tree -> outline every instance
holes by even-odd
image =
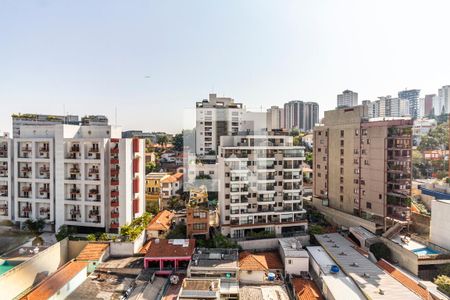
[[[161,147],[165,148],[169,140],[167,135],[165,134],[160,134],[162,135],[158,135],[157,140],[158,144],[162,146]]]
[[[375,243],[370,246],[370,251],[373,253],[377,260],[383,259],[388,260],[392,259],[391,258],[391,252],[389,248],[383,243],[379,242],[380,243]]]
[[[158,214],[159,210],[159,206],[158,201],[147,201],[146,210],[148,212],[154,215]]]
[[[155,162],[154,162],[151,161],[146,163],[145,168],[146,174],[153,172],[156,170],[156,166],[157,167]]]
[[[421,151],[428,150],[444,150],[448,149],[448,122],[437,125],[439,126],[430,130],[427,135],[423,136],[419,145],[417,149]]]
[[[299,129],[295,128],[293,128],[290,133],[291,136],[298,136],[300,133]]]
[[[184,148],[182,147],[184,146],[183,135],[181,132],[180,134],[176,134],[173,139],[172,143],[174,148],[174,150],[182,152]]]
[[[61,225],[63,226],[60,226],[58,231],[59,232],[55,233],[55,238],[56,236],[57,241],[60,241],[67,237],[69,237],[75,232],[72,227],[70,227],[66,225]]]
[[[186,225],[182,224],[177,224],[174,229],[167,233],[169,234],[166,235],[166,239],[182,239],[186,238]]]
[[[35,220],[29,219],[28,218],[25,222],[25,225],[28,231],[32,232],[35,236],[41,235],[40,234],[45,226],[45,220],[40,218]]]
[[[312,152],[307,152],[305,155],[305,161],[312,169],[313,163],[313,156]]]

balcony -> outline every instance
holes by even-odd
[[[82,222],[81,217],[80,207],[78,205],[76,206],[72,206],[72,207],[69,211],[69,215],[67,219],[66,217],[66,221],[78,222]]]
[[[140,152],[139,151],[140,145],[140,140],[138,138],[134,138],[133,141],[133,145],[132,143],[133,148],[133,152],[136,153]]]
[[[302,184],[295,183],[291,184],[293,183],[286,183],[283,185],[283,189],[286,190],[300,190],[302,186],[300,185]]]
[[[66,154],[66,158],[69,159],[77,159],[81,158],[80,148],[80,144],[72,144],[69,149],[68,153]]]
[[[0,147],[0,158],[7,158],[8,156],[8,147],[7,145],[3,145],[1,146]]]
[[[283,167],[285,169],[292,170],[296,169],[300,169],[301,165],[300,162],[294,162],[296,163],[290,162],[284,162]]]
[[[8,216],[8,205],[6,204],[0,204],[0,216]]]
[[[94,166],[88,170],[87,177],[88,180],[100,180],[99,168]]]
[[[32,174],[32,168],[30,166],[26,165],[20,168],[19,176],[17,177],[22,178],[31,178]]]
[[[137,157],[133,159],[133,172],[135,173],[139,173],[140,169],[139,171],[140,167],[139,169],[140,165],[140,161],[139,157]]]
[[[23,203],[19,203],[19,208],[20,206],[19,213],[19,217],[22,218],[30,218],[30,216],[32,213],[32,207],[31,203],[26,202],[24,206]]]
[[[110,228],[113,229],[118,229],[119,227],[119,223],[117,222],[112,221],[110,225]]]
[[[46,206],[47,207],[40,207],[38,211],[39,213],[39,217],[45,219],[49,220],[50,218],[50,207]]]
[[[111,197],[118,197],[119,195],[119,191],[117,190],[112,190],[111,193]]]
[[[119,212],[117,211],[112,211],[111,214],[111,218],[119,218]]]
[[[140,209],[139,208],[139,198],[135,198],[134,200],[133,198],[133,212],[134,214],[139,213]]]
[[[20,158],[31,158],[31,154],[32,150],[30,145],[26,144],[26,146],[24,147],[20,147],[19,153],[18,156]]]
[[[119,173],[119,169],[118,168],[116,169],[111,169],[110,174],[112,177],[117,176]]]
[[[117,158],[111,158],[110,162],[112,165],[119,164],[119,159]]]
[[[45,146],[39,147],[39,152],[37,154],[37,158],[46,159],[50,158],[49,157],[49,147],[48,143],[46,144],[43,145]]]
[[[111,207],[118,207],[119,205],[119,201],[115,200],[112,200],[110,204],[111,204]]]
[[[111,179],[111,183],[110,181],[111,186],[118,186],[119,184],[119,180],[117,179]]]
[[[0,188],[0,196],[3,197],[7,197],[8,195],[8,185],[1,185]]]
[[[50,170],[48,166],[45,165],[39,168],[39,178],[45,179],[49,179],[50,177]]]
[[[117,145],[115,147],[111,148],[110,153],[113,154],[118,154],[119,153],[119,149]]]

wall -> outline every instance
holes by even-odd
[[[297,257],[293,258],[287,257],[286,258],[284,262],[285,269],[285,273],[290,274],[295,274],[300,275],[300,271],[304,271],[308,272],[309,270],[309,257]],[[291,261],[290,265],[289,261]]]
[[[1,299],[11,299],[17,296],[27,289],[32,286],[38,274],[50,274],[56,271],[57,269],[68,261],[68,239],[66,238],[35,255],[35,256],[0,276],[0,283]]]
[[[146,240],[146,231],[144,230],[138,238],[132,242],[110,242],[110,253],[109,251],[110,256],[115,257],[132,256],[137,253],[139,252],[143,245]]]
[[[450,234],[449,236],[450,220],[449,216],[450,214],[450,201],[433,201],[431,207],[432,205],[432,214],[430,232],[430,241],[435,244],[444,248],[450,250]]]
[[[324,206],[322,206],[322,200],[318,198],[313,197],[312,205],[321,212],[325,217],[328,222],[341,226],[350,227],[357,226],[361,226],[373,233],[377,232],[376,224],[367,220],[339,211],[335,209]]]
[[[411,212],[412,228],[415,232],[423,234],[428,234],[430,231],[430,216],[428,216],[413,212]]]
[[[62,287],[60,288],[58,292],[48,299],[49,300],[61,300],[65,299],[86,280],[87,276],[87,268],[84,268],[68,282]]]
[[[69,240],[68,243],[68,260],[76,258],[81,252],[85,246],[90,242],[88,241],[83,241]]]
[[[240,241],[236,242],[241,246],[243,250],[265,250],[278,249],[278,239],[280,238],[271,238],[267,239],[254,240]],[[306,236],[300,236],[296,237],[301,241],[302,246],[307,246],[310,244],[309,241],[309,235],[304,235]]]
[[[410,272],[417,276],[418,274],[418,259],[417,255],[410,251],[395,243],[390,240],[380,236],[380,241],[384,243],[391,251],[391,257],[393,261],[398,262],[399,265]]]
[[[260,283],[264,282],[265,272],[263,271],[245,271],[241,270],[240,272],[239,270],[239,281],[243,283]]]

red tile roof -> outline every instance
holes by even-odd
[[[262,252],[253,254],[247,251],[245,251],[240,253],[239,260],[239,266],[241,270],[250,271],[264,271],[276,269],[283,269],[283,265],[279,256],[278,252]]]
[[[100,259],[105,252],[109,246],[109,244],[107,243],[88,243],[83,249],[77,257],[76,259],[80,261],[96,261],[100,260]]]
[[[402,284],[413,292],[415,293],[423,299],[431,299],[427,290],[422,287],[414,280],[392,265],[383,259],[382,259],[377,262],[377,265],[388,273],[394,278]]]
[[[178,173],[174,174],[161,180],[161,183],[173,183],[177,181],[180,181],[182,179],[183,175],[183,173]]]
[[[163,210],[158,213],[151,221],[147,226],[147,230],[152,231],[167,231],[170,229],[171,223],[172,220],[175,215],[175,214],[167,210]]]
[[[292,284],[294,288],[295,292],[296,299],[299,300],[322,300],[324,299],[318,288],[312,280],[308,280],[299,278],[293,278],[292,280]]]
[[[40,300],[49,298],[55,294],[62,288],[73,278],[88,266],[88,262],[75,261],[71,261],[63,266],[54,273],[45,279],[38,285],[30,291],[27,295],[22,298],[22,300]]]
[[[163,257],[185,257],[190,256],[194,253],[195,245],[195,240],[191,239],[187,240],[188,242],[188,247],[183,247],[183,245],[174,245],[173,242],[178,240],[154,239],[149,243],[147,252],[145,256],[146,257],[158,258]]]

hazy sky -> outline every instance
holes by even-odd
[[[114,123],[114,107],[118,112],[118,122],[126,129],[160,130],[175,132],[181,129],[184,109],[189,109],[211,92],[232,97],[253,109],[265,108],[295,99],[319,102],[321,113],[335,106],[337,93],[345,89],[357,91],[361,99],[374,99],[382,95],[396,95],[398,90],[406,88],[421,88],[423,94],[437,92],[438,87],[450,83],[450,1],[355,0],[267,1],[260,0],[180,1],[45,0],[35,1],[0,0],[0,131],[10,131],[10,114],[14,112],[64,113],[79,114],[106,114]]]

